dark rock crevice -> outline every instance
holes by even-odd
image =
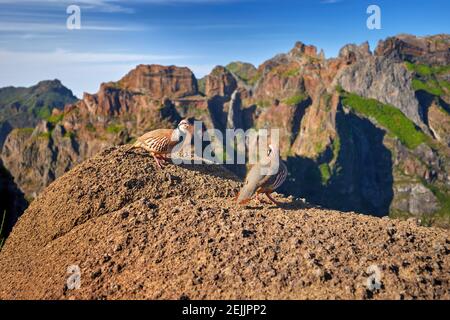
[[[14,181],[14,179],[11,175],[5,168],[1,160],[0,161],[0,226],[4,217],[4,223],[3,228],[0,232],[0,238],[7,238],[13,227],[28,205],[27,201],[25,199],[24,195],[17,186]]]
[[[290,174],[290,178],[282,189],[283,193],[306,198],[313,203],[328,208],[344,211],[354,211],[377,216],[385,216],[389,214],[389,208],[393,198],[393,183],[391,151],[382,143],[386,132],[373,125],[369,120],[361,118],[351,113],[346,114],[341,109],[336,116],[337,131],[340,142],[340,148],[335,162],[330,170],[330,180],[324,183],[323,174],[320,170],[320,165],[330,163],[333,157],[333,151],[329,147],[318,160],[314,160],[298,156],[286,158]]]

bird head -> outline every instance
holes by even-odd
[[[192,124],[186,119],[182,119],[184,120],[181,120],[177,127],[177,129],[181,132],[185,134],[189,134],[192,135],[193,133],[194,128]]]

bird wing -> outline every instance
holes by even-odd
[[[138,138],[137,137],[137,141],[144,142],[148,140],[148,139],[152,139],[156,137],[162,136],[169,137],[169,140],[171,136],[173,131],[172,129],[157,129],[146,133]]]
[[[245,182],[239,193],[238,200],[239,203],[246,200],[251,198],[256,191],[260,186],[261,181],[265,179],[267,177],[262,176],[261,173],[260,166],[259,164],[255,164],[249,171],[246,177]]]
[[[260,174],[261,178],[259,178],[259,180],[257,184],[257,189],[261,188],[264,191],[272,191],[278,188],[283,183],[287,176],[287,168],[283,161],[280,159],[277,173],[276,173],[272,175],[264,175]]]
[[[172,137],[173,129],[158,129],[147,133],[143,135],[137,139],[137,144],[142,145],[151,150],[157,152],[162,153],[169,152],[172,148],[178,141],[172,141]]]
[[[264,190],[264,188],[268,190],[268,191],[272,191],[276,189],[283,184],[287,176],[287,168],[283,161],[280,159],[279,163],[279,167],[277,173],[273,175],[268,176],[264,177],[266,178],[263,182],[261,186]]]

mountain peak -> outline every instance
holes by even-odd
[[[359,45],[353,44],[348,44],[341,49],[339,53],[339,57],[345,59],[350,62],[366,58],[372,55],[372,52],[371,52],[369,43],[367,41]]]
[[[294,46],[294,47],[289,53],[289,55],[298,57],[303,56],[318,57],[317,50],[316,46],[311,45],[307,45],[300,41],[297,41]]]
[[[63,86],[61,81],[58,79],[54,79],[52,80],[43,80],[38,82],[35,86]]]
[[[186,67],[168,66],[164,66],[155,64],[151,65],[145,65],[141,64],[131,71],[117,83],[120,87],[133,92],[138,92],[150,95],[155,99],[167,97],[172,98],[178,98],[188,96],[196,95],[198,91],[196,78],[190,69]]]

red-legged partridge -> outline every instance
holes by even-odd
[[[193,131],[193,127],[188,120],[184,119],[178,125],[176,129],[157,129],[146,133],[137,139],[137,140],[132,146],[132,148],[142,148],[147,151],[152,155],[156,162],[159,168],[162,168],[162,164],[161,161],[166,162],[170,156],[173,149],[180,141],[183,135],[186,136],[189,134],[192,135]]]
[[[245,182],[238,195],[237,200],[238,204],[245,204],[249,202],[255,193],[258,194],[265,194],[271,202],[277,205],[281,204],[271,197],[271,193],[283,184],[287,176],[288,171],[286,166],[279,156],[279,151],[273,147],[269,145],[268,158],[268,164],[257,163],[250,170],[247,175]],[[270,165],[274,165],[278,161],[278,169],[275,173],[268,171]]]

